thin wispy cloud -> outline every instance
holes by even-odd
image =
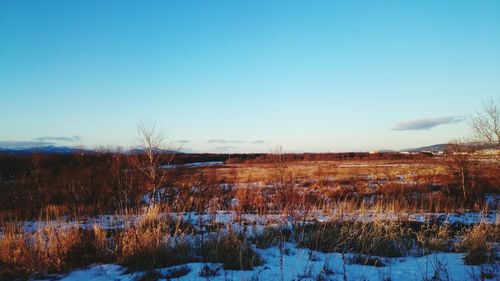
[[[216,144],[223,144],[228,143],[228,141],[223,139],[211,139],[207,141],[207,143]]]
[[[186,144],[190,142],[189,140],[179,140],[175,141],[175,143]]]
[[[220,152],[225,152],[230,150],[237,149],[237,147],[235,146],[218,146],[217,145],[216,150]]]
[[[83,139],[79,136],[75,136],[77,135],[68,137],[58,136],[52,136],[40,137],[33,139],[40,142],[50,141],[51,142],[77,142],[82,140]]]
[[[0,146],[1,148],[12,149],[26,149],[35,147],[50,146],[56,145],[56,143],[55,142],[41,141],[0,141]]]
[[[207,143],[216,144],[224,144],[229,143],[236,144],[245,143],[245,141],[243,140],[234,140],[216,139],[211,139],[207,141]]]
[[[263,140],[256,140],[251,142],[253,143],[251,144],[262,144],[266,142]]]
[[[448,116],[443,117],[431,118],[427,118],[412,120],[404,121],[397,124],[393,129],[397,131],[414,130],[426,130],[442,125],[459,123],[463,121],[463,118]]]
[[[79,142],[83,139],[79,136],[75,135],[76,136],[68,136],[70,137],[62,136],[50,136],[38,137],[31,140],[26,141],[22,140],[18,141],[19,140],[0,141],[0,147],[8,149],[27,149],[39,147],[50,146],[56,146],[62,143],[74,143]]]

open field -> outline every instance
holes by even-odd
[[[155,280],[159,279],[202,280],[467,280],[498,279],[500,230],[498,207],[499,166],[483,155],[470,155],[465,197],[456,173],[457,165],[448,156],[386,154],[260,155],[244,158],[227,156],[199,157],[204,160],[183,162],[181,154],[177,163],[159,167],[166,180],[160,183],[157,189],[151,189],[151,181],[131,165],[134,155],[99,153],[98,154],[3,156],[2,199],[25,200],[29,202],[3,205],[0,238],[0,257],[1,279],[17,278],[79,280]],[[66,198],[74,198],[73,202],[57,201],[62,192]],[[108,175],[124,175],[119,181],[109,180]],[[118,198],[105,198],[102,194],[120,194]],[[19,207],[32,203],[28,211]],[[33,193],[29,196],[21,196],[16,192]]]

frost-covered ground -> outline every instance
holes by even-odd
[[[486,267],[464,265],[461,254],[453,253],[435,253],[430,255],[418,257],[388,258],[380,258],[386,266],[378,267],[351,263],[351,256],[342,257],[340,253],[324,253],[298,248],[293,244],[287,242],[283,248],[273,247],[266,249],[256,249],[264,261],[264,265],[256,267],[251,271],[224,270],[220,264],[213,264],[191,263],[179,266],[157,269],[161,276],[160,280],[168,279],[173,273],[187,268],[189,272],[185,275],[174,280],[259,280],[282,281],[297,280],[385,280],[400,281],[421,280],[479,280],[480,271],[493,273],[499,269],[499,265]],[[135,280],[145,273],[141,272],[127,273],[126,269],[118,265],[112,264],[94,265],[88,268],[74,271],[65,276],[61,280],[69,281],[84,280]],[[212,272],[212,276],[200,276],[205,272]]]

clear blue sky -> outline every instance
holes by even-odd
[[[31,143],[96,146],[100,145],[129,146],[137,144],[137,126],[140,121],[155,122],[168,139],[191,151],[224,152],[267,152],[280,144],[289,151],[356,151],[386,148],[395,149],[440,143],[469,135],[467,124],[459,119],[480,107],[481,99],[500,96],[500,1],[434,1],[270,1],[154,1],[0,0],[0,144],[13,146]]]

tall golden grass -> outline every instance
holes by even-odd
[[[191,228],[182,228],[179,223],[165,216],[156,208],[150,208],[136,223],[121,230],[115,230],[111,233],[96,225],[86,230],[77,225],[67,224],[61,221],[45,224],[33,232],[27,232],[18,225],[9,225],[4,228],[0,240],[0,278],[6,279],[63,272],[97,262],[116,262],[131,269],[146,270],[192,262],[207,262],[222,263],[226,269],[251,269],[264,261],[255,253],[254,247],[280,246],[286,241],[295,241],[299,246],[326,252],[357,253],[360,261],[366,264],[376,260],[370,256],[383,256],[392,257],[413,254],[427,254],[437,250],[464,252],[466,264],[477,264],[493,262],[495,258],[494,251],[500,241],[500,226],[496,225],[481,224],[469,227],[376,220],[369,223],[338,221],[326,223],[320,223],[296,221],[292,228],[283,222],[282,226],[274,227],[270,226],[252,237],[246,233],[238,234],[232,231],[232,225],[217,225],[204,234],[193,232]]]
[[[496,256],[495,247],[499,247],[500,239],[500,226],[487,224],[482,223],[471,228],[464,230],[459,245],[462,251],[466,252],[464,259],[466,264],[475,265],[485,263],[490,263],[495,262]]]
[[[62,226],[46,225],[32,233],[27,233],[18,227],[7,227],[2,238],[0,240],[0,260],[10,268],[14,273],[22,275],[34,273],[53,272],[61,272],[67,270],[72,266],[70,259],[76,246],[81,243],[81,235],[77,227],[66,225]]]

